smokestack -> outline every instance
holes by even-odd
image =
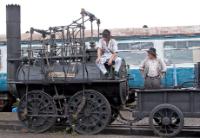
[[[8,82],[15,81],[16,79],[16,75],[17,69],[19,66],[19,59],[21,55],[21,47],[20,43],[21,39],[20,20],[20,6],[18,5],[7,5],[6,8],[6,22],[7,46],[7,78]]]

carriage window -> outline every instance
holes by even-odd
[[[39,48],[40,50],[42,46],[40,45],[34,44],[32,45],[32,49],[33,51],[31,53],[33,57],[37,57],[38,56]],[[23,57],[27,57],[28,55],[28,49],[29,45],[27,44],[22,44],[21,47],[21,52],[22,50],[21,55]]]
[[[164,43],[164,57],[167,63],[170,64],[175,64],[188,63],[192,63],[197,62],[197,61],[199,57],[198,55],[200,54],[200,41],[168,41]]]
[[[153,43],[151,42],[131,42],[127,43],[118,43],[118,49],[121,50],[136,50],[149,49],[151,47],[153,47]]]
[[[118,55],[126,60],[127,64],[132,65],[136,65],[136,66],[141,64],[141,62],[145,59],[146,55],[146,50],[150,48],[150,47],[154,47],[154,44],[151,42],[134,42],[130,43],[118,43],[118,48],[119,50]]]

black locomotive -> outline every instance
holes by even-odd
[[[117,107],[118,108],[125,103],[128,96],[127,75],[125,60],[123,62],[119,74],[119,79],[115,80],[116,79],[109,80],[105,79],[97,67],[95,62],[97,53],[96,54],[95,43],[93,39],[93,23],[96,22],[98,30],[97,34],[97,38],[99,38],[99,28],[100,20],[98,19],[92,14],[82,9],[80,18],[74,21],[70,24],[66,26],[61,26],[51,27],[47,30],[43,30],[32,28],[30,30],[30,43],[28,47],[22,48],[20,46],[20,7],[16,5],[9,5],[7,8],[7,27],[8,53],[8,78],[10,89],[15,92],[20,99],[20,103],[18,109],[18,114],[19,118],[28,129],[33,132],[42,132],[50,128],[58,121],[70,126],[75,126],[74,129],[81,134],[92,134],[97,133],[104,129],[109,123],[111,123],[118,113]],[[86,47],[85,28],[87,22],[89,22],[91,26],[90,44]],[[33,46],[33,35],[40,35],[41,38],[39,46]],[[106,66],[112,76],[114,75],[112,66]],[[58,39],[61,41],[56,41]]]

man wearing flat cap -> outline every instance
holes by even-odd
[[[155,48],[150,48],[147,52],[148,55],[147,55],[146,59],[142,62],[140,66],[140,70],[142,73],[144,77],[145,81],[144,80],[144,85],[145,89],[157,89],[161,88],[161,79],[164,75],[166,71],[166,65],[161,59],[157,57],[156,50]]]
[[[96,61],[97,65],[101,71],[105,76],[107,79],[109,76],[107,69],[106,69],[104,64],[106,64],[110,66],[114,64],[115,76],[115,78],[118,78],[119,74],[119,70],[122,62],[122,60],[117,54],[118,50],[118,46],[116,40],[112,39],[111,36],[111,32],[107,29],[105,29],[102,33],[102,37],[99,41],[99,44],[97,46],[97,57]]]

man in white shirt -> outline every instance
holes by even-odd
[[[109,30],[105,29],[102,34],[102,38],[99,41],[99,43],[97,47],[97,57],[96,61],[97,65],[103,74],[107,77],[109,77],[109,75],[107,69],[106,69],[104,64],[106,63],[107,64],[110,66],[114,64],[115,68],[115,78],[118,78],[119,74],[119,70],[121,65],[122,59],[119,57],[117,55],[118,48],[116,40],[112,39],[111,36],[111,32]]]
[[[155,48],[151,48],[147,51],[148,55],[147,58],[141,63],[140,70],[141,71],[143,75],[145,80],[144,85],[145,89],[157,89],[161,88],[161,79],[164,75],[166,71],[166,65],[162,60],[157,57],[156,50]]]

